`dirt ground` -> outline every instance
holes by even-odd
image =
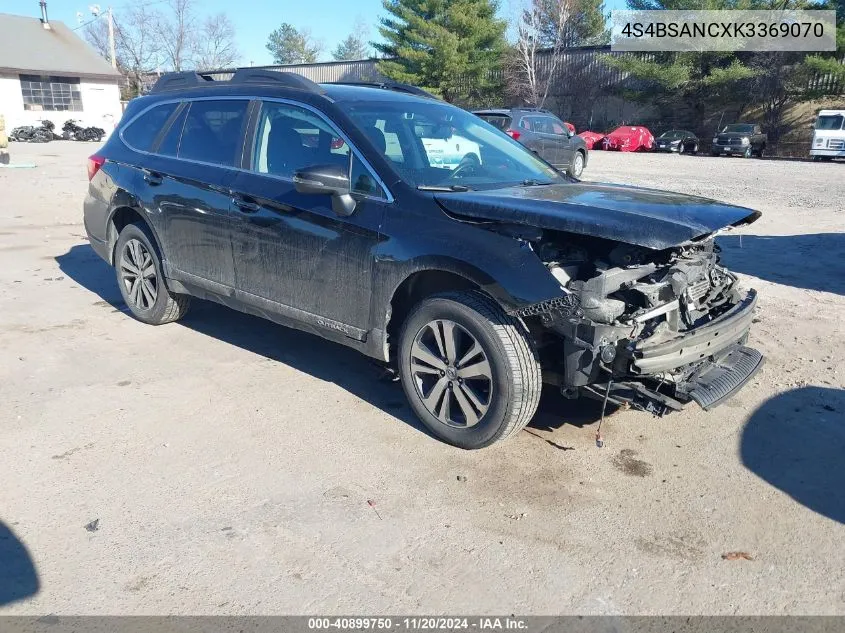
[[[585,178],[666,188],[741,204],[764,211],[760,222],[721,238],[725,261],[761,292],[760,310],[750,341],[768,356],[765,368],[734,400],[708,414],[694,407],[659,420],[630,410],[616,412],[605,421],[606,448],[594,446],[598,406],[545,393],[537,419],[513,440],[482,451],[464,452],[433,440],[416,423],[397,384],[379,380],[379,369],[351,350],[214,305],[200,302],[182,323],[155,328],[127,316],[111,270],[87,245],[80,217],[89,145],[57,142],[42,146],[12,145],[12,162],[36,162],[36,169],[0,169],[0,600],[5,614],[278,614],[339,613],[695,614],[845,614],[845,331],[845,165],[593,152]],[[727,552],[746,552],[752,560],[723,560]]]

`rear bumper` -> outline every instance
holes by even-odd
[[[751,145],[712,145],[711,149],[711,153],[716,154],[744,154],[749,148],[753,149]]]
[[[711,323],[669,340],[652,343],[647,339],[639,343],[633,351],[632,372],[642,375],[656,374],[681,367],[716,356],[727,349],[742,343],[746,338],[751,325],[757,300],[757,292],[752,289],[733,308]]]

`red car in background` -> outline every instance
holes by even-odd
[[[627,152],[646,151],[650,151],[654,146],[654,137],[650,131],[646,128],[641,126],[622,126],[617,128],[603,139],[603,148],[607,150]]]
[[[603,134],[590,131],[583,131],[577,135],[584,140],[587,149],[603,149],[601,142],[605,135]]]

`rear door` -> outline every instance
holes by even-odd
[[[178,280],[225,295],[231,295],[235,279],[231,240],[232,218],[230,187],[235,177],[234,167],[239,160],[243,145],[243,131],[250,103],[249,99],[199,99],[185,104],[145,166],[141,176],[144,180],[145,206],[158,216],[162,243],[168,274]]]
[[[345,136],[322,115],[304,105],[286,101],[265,101],[257,112],[249,170],[240,172],[233,185],[236,213],[232,235],[239,298],[258,307],[363,340],[369,327],[374,254],[384,213],[388,205],[388,195],[371,170],[351,149]],[[357,200],[357,208],[350,217],[340,217],[333,211],[330,195],[299,194],[293,186],[294,172],[305,167],[326,164],[349,166],[352,196]]]

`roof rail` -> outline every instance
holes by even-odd
[[[352,81],[337,81],[333,82],[325,82],[334,85],[344,85],[372,87],[402,92],[426,98],[437,99],[436,96],[416,86],[409,84],[388,81],[380,82]]]
[[[319,85],[303,76],[295,73],[246,68],[197,72],[180,72],[168,73],[161,76],[149,93],[156,93],[215,84],[238,85],[250,84],[273,85],[322,94],[324,91]],[[226,75],[229,79],[222,79]]]

